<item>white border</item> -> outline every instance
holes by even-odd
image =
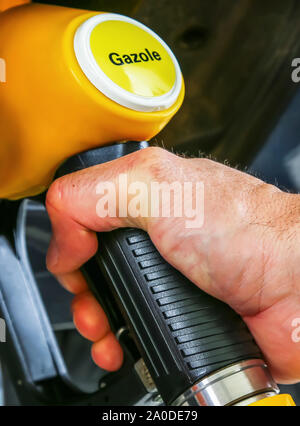
[[[91,83],[107,97],[121,105],[130,109],[143,112],[151,112],[164,110],[170,108],[177,100],[180,94],[182,87],[182,77],[180,67],[172,51],[160,37],[146,26],[133,19],[122,15],[110,13],[105,13],[90,18],[82,24],[77,30],[74,39],[74,48],[76,57],[82,70]],[[161,96],[151,98],[133,94],[122,88],[110,79],[100,68],[95,59],[90,46],[90,40],[91,34],[95,27],[99,24],[110,20],[128,22],[142,29],[147,32],[160,42],[172,59],[176,72],[176,80],[174,86],[169,92]]]

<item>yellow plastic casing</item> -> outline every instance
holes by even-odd
[[[254,403],[250,404],[250,406],[296,406],[291,396],[287,394],[279,394],[281,395],[276,395],[271,397],[265,398]]]
[[[0,0],[0,12],[10,9],[10,8],[18,6],[32,2],[29,0]]]
[[[92,84],[80,67],[74,51],[74,37],[78,28],[83,22],[99,13],[61,7],[37,4],[29,4],[0,13],[0,58],[5,59],[7,76],[6,83],[0,83],[0,198],[16,199],[41,193],[49,186],[59,165],[72,155],[90,149],[117,141],[136,140],[149,140],[161,131],[182,105],[184,94],[184,83],[178,98],[171,107],[165,110],[152,112],[143,112],[124,107],[107,97]]]

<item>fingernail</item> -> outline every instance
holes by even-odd
[[[72,290],[72,286],[70,285],[69,280],[68,274],[64,275],[57,275],[56,273],[56,278],[61,285],[68,291],[72,293],[75,293]]]
[[[50,270],[55,267],[58,263],[59,259],[59,252],[57,244],[55,239],[54,236],[51,240],[48,250],[46,261],[48,269]]]
[[[88,289],[86,280],[85,279],[82,274],[79,270],[68,273],[63,274],[56,274],[56,277],[60,284],[68,291],[74,294],[80,294],[84,292]]]

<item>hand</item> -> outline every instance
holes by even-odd
[[[203,290],[227,303],[242,316],[270,364],[275,379],[282,384],[300,381],[300,343],[292,340],[292,321],[300,317],[300,196],[288,194],[251,176],[207,159],[184,159],[159,148],[148,148],[117,160],[72,174],[56,180],[49,189],[47,197],[47,207],[53,227],[53,236],[49,249],[47,260],[49,270],[56,275],[62,284],[76,295],[72,306],[75,324],[81,334],[93,342],[92,355],[95,362],[101,367],[110,371],[118,370],[123,360],[122,349],[111,331],[103,311],[89,291],[79,268],[97,252],[98,245],[95,233],[108,231],[121,227],[136,227],[146,230],[162,256]],[[199,229],[186,229],[184,218],[119,217],[101,219],[96,212],[96,206],[100,196],[96,194],[96,186],[99,182],[110,181],[118,185],[119,173],[127,173],[129,182],[141,181],[149,187],[152,181],[203,182],[205,191],[204,225]]]

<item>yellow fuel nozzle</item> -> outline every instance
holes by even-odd
[[[0,147],[0,198],[16,199],[37,194],[44,191],[49,185],[58,166],[68,158],[80,152],[117,141],[134,140],[149,140],[161,131],[182,105],[184,94],[184,83],[178,63],[172,52],[159,36],[142,24],[125,16],[107,13],[98,13],[62,7],[37,4],[28,4],[0,13],[0,58],[6,62],[6,83],[0,83],[0,102],[1,106],[0,125],[1,142]]]
[[[29,3],[32,1],[30,0],[0,0],[0,12],[7,10],[14,7]]]
[[[251,404],[249,405],[252,406],[296,406],[291,396],[287,394],[280,394],[278,395],[277,395],[262,399]]]

